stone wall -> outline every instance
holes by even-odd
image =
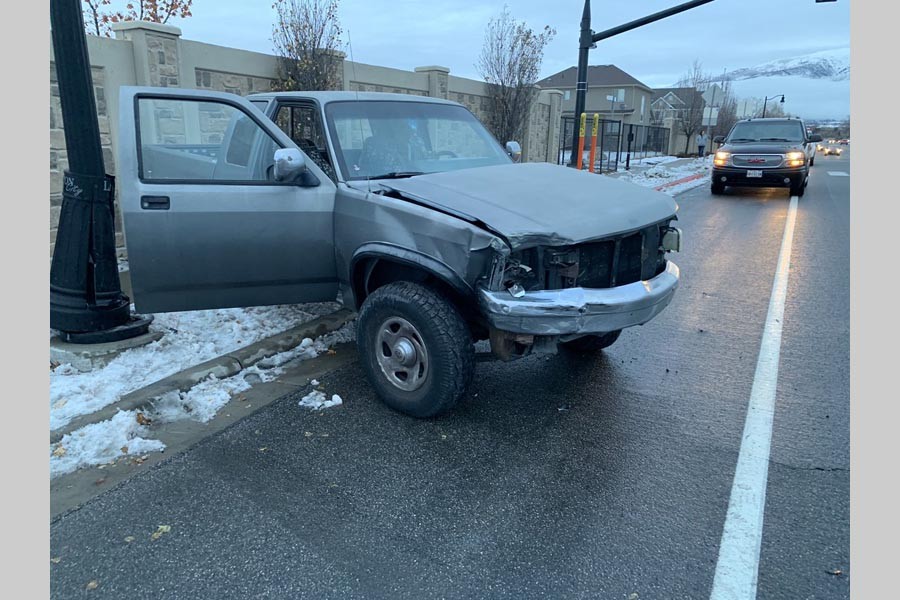
[[[106,170],[115,175],[115,152],[118,142],[118,104],[119,88],[124,85],[205,89],[233,93],[242,96],[271,90],[277,78],[277,60],[275,56],[182,39],[180,30],[172,26],[141,22],[128,22],[114,25],[115,39],[87,35]],[[485,122],[490,106],[487,83],[453,76],[448,68],[440,66],[424,66],[408,71],[342,60],[342,89],[366,92],[389,92],[443,98],[461,103]],[[561,92],[542,91],[535,105],[522,144],[524,161],[554,161],[560,120]],[[50,124],[50,252],[52,256],[60,210],[62,173],[67,166],[64,134],[51,47],[50,81],[51,89]],[[155,105],[158,139],[181,140],[191,144],[184,127],[185,117],[164,102]],[[202,130],[197,143],[212,143],[222,135],[222,120],[211,112],[199,115]],[[124,255],[121,219],[117,210],[117,246]]]

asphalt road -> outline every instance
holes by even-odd
[[[714,198],[705,186],[678,197],[685,249],[676,258],[684,279],[672,305],[650,324],[629,330],[601,356],[532,357],[513,363],[479,362],[474,387],[455,412],[440,420],[418,421],[393,413],[376,401],[356,362],[323,379],[327,391],[341,394],[345,405],[316,414],[297,407],[298,396],[286,397],[51,523],[51,598],[545,598],[680,599],[709,597],[789,201],[786,190],[733,190]],[[759,569],[759,599],[849,598],[849,176],[849,153],[839,157],[817,156],[806,195],[799,202],[787,295]],[[159,525],[169,525],[169,532],[150,540]]]

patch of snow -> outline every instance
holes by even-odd
[[[342,404],[342,400],[340,396],[336,394],[332,395],[331,400],[326,399],[326,395],[324,392],[317,390],[313,390],[302,398],[298,405],[304,408],[308,408],[312,410],[321,410]]]
[[[335,345],[355,340],[355,320],[334,331],[313,339],[305,338],[297,348],[270,357],[272,368],[262,368],[264,361],[243,370],[232,377],[220,379],[212,376],[202,381],[186,392],[170,392],[157,399],[147,414],[153,421],[162,423],[186,419],[208,422],[237,395],[259,382],[273,381],[282,371],[286,362],[308,360],[328,351]],[[163,450],[165,446],[161,441],[140,437],[151,433],[148,428],[137,423],[135,411],[118,413],[113,419],[81,428],[66,436],[57,445],[51,445],[51,478],[88,466],[108,463],[122,456]],[[313,408],[317,410],[339,405],[343,402],[336,393],[329,401],[322,392],[321,404]],[[110,380],[107,385],[115,387],[118,383]]]
[[[136,411],[122,411],[109,420],[84,427],[63,437],[59,443],[50,446],[50,474],[51,478],[68,473],[87,466],[110,463],[124,456],[145,454],[149,452],[162,452],[166,447],[161,441],[143,438],[148,432],[148,428],[138,423]]]
[[[154,403],[153,418],[164,423],[187,418],[208,422],[236,395],[248,389],[254,384],[272,381],[283,372],[282,366],[293,360],[302,361],[314,358],[326,352],[335,345],[355,340],[355,321],[351,321],[336,331],[325,334],[315,339],[305,338],[296,348],[273,356],[230,377],[221,379],[212,376],[199,383],[186,392],[173,391],[162,396]]]
[[[337,302],[194,311],[156,314],[150,329],[164,334],[161,339],[144,346],[127,350],[102,368],[82,373],[67,364],[57,366],[50,371],[50,429],[54,430],[64,426],[76,417],[95,412],[115,402],[126,394],[190,366],[198,364],[291,328],[338,309]]]
[[[646,187],[656,188],[694,175],[709,173],[712,157],[708,156],[704,158],[684,159],[675,159],[684,162],[673,166],[671,161],[655,165],[643,171],[632,170],[618,175],[619,179],[637,184]],[[692,188],[701,186],[708,183],[708,178],[700,177],[693,180],[663,188],[662,192],[673,196]]]
[[[669,155],[663,156],[657,156],[645,158],[641,158],[639,161],[639,164],[644,165],[656,165],[663,164],[675,161],[680,159],[678,157]]]

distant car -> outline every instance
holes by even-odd
[[[842,139],[838,141],[839,145],[849,145],[849,140],[845,139]]]
[[[808,134],[802,120],[795,118],[754,118],[738,121],[726,137],[717,136],[713,142],[723,144],[714,155],[710,184],[712,195],[722,194],[727,186],[780,187],[789,187],[792,195],[803,196],[807,182],[809,171],[815,157],[814,144],[823,141],[819,134]]]
[[[816,151],[819,152],[821,152],[826,149],[827,146],[822,143],[818,143],[816,147]]]
[[[823,153],[825,156],[832,155],[836,155],[841,156],[843,149],[837,146],[826,146]]]

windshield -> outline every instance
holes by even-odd
[[[347,180],[399,177],[510,163],[511,159],[475,117],[462,106],[444,104],[406,101],[344,101],[329,103],[326,107],[326,115],[338,162]]]
[[[803,130],[800,121],[748,121],[736,123],[729,136],[727,142],[747,142],[770,141],[799,142],[804,141]]]

